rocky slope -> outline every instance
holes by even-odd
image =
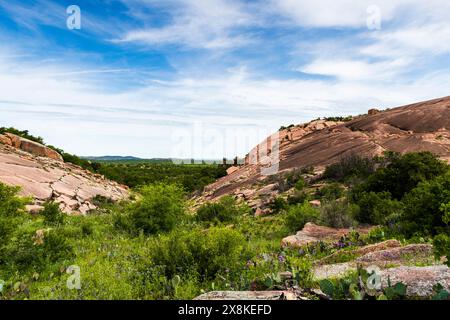
[[[268,139],[253,149],[246,157],[245,164],[227,176],[220,179],[206,188],[201,199],[212,200],[226,194],[232,194],[252,202],[260,202],[261,196],[273,196],[277,192],[275,184],[271,186],[263,181],[267,178],[263,173],[264,168],[277,165],[279,174],[293,169],[312,166],[317,174],[327,166],[343,157],[354,154],[370,157],[381,154],[387,150],[403,153],[419,151],[430,151],[438,155],[443,159],[450,161],[450,97],[438,99],[386,110],[381,112],[375,109],[370,110],[367,115],[358,116],[347,122],[339,122],[320,120],[280,130],[275,139]],[[259,208],[257,203],[254,208]]]
[[[29,211],[38,211],[44,202],[50,200],[60,203],[60,207],[64,212],[72,214],[85,214],[96,207],[92,201],[97,195],[117,201],[128,196],[128,191],[127,187],[115,183],[72,164],[63,162],[61,156],[56,152],[40,144],[10,134],[0,135],[0,182],[10,185],[21,187],[21,195],[31,197],[34,201],[34,205],[28,206]]]

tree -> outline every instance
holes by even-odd
[[[179,186],[175,185],[156,184],[143,187],[139,190],[143,198],[133,203],[129,204],[126,210],[129,221],[125,221],[125,225],[131,228],[132,233],[137,233],[142,232],[146,234],[154,234],[162,232],[167,232],[171,230],[178,224],[184,220],[185,216],[185,202],[184,191]]]
[[[390,157],[390,163],[385,167],[378,170],[368,178],[368,180],[363,187],[366,191],[381,192],[388,191],[394,199],[400,200],[404,195],[416,187],[420,182],[432,179],[448,171],[448,165],[429,152],[419,152],[406,154],[402,156],[396,156],[394,155]]]
[[[444,232],[448,232],[448,218],[449,214],[448,210],[450,201],[450,171],[445,174],[430,181],[421,182],[418,186],[405,196],[404,201],[405,205],[405,209],[400,222],[402,232],[409,236],[416,234],[427,235],[435,235]]]

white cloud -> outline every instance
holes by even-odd
[[[187,76],[152,84],[143,88],[129,90],[120,94],[110,93],[85,81],[87,74],[74,72],[66,67],[54,66],[51,71],[43,73],[39,67],[31,64],[24,65],[4,58],[0,63],[0,84],[2,88],[0,125],[18,126],[45,137],[49,143],[60,146],[68,150],[82,155],[129,154],[146,157],[170,156],[173,150],[172,134],[178,130],[185,128],[195,142],[206,138],[207,132],[227,132],[225,144],[217,148],[214,156],[218,158],[224,155],[230,157],[237,153],[244,154],[265,135],[271,130],[275,131],[281,125],[306,121],[320,116],[362,113],[371,107],[390,107],[406,103],[448,95],[446,84],[450,81],[450,73],[445,71],[412,81],[355,81],[344,76],[336,82],[269,78],[259,79],[252,77],[252,71],[245,68],[231,69],[223,73],[200,78]],[[360,78],[370,77],[372,70],[367,64],[354,63],[360,70]],[[247,129],[257,133],[249,136],[247,144],[235,146],[240,141],[242,130]],[[190,129],[195,122],[203,124],[204,131],[198,133]],[[213,156],[197,150],[193,157]],[[345,63],[342,68],[334,71],[337,76],[345,71]],[[72,74],[67,78],[59,75]]]
[[[397,76],[403,72],[411,64],[411,60],[399,58],[400,59],[371,63],[359,60],[339,60],[334,59],[328,60],[319,59],[299,69],[298,71],[308,73],[335,77],[341,80],[356,81],[386,81],[395,80]]]
[[[382,11],[382,29],[375,32],[364,29],[352,30],[340,38],[331,30],[319,33],[287,62],[275,72],[269,69],[279,61],[278,51],[250,51],[257,64],[247,63],[243,56],[230,54],[225,61],[213,56],[211,51],[204,61],[198,56],[178,60],[166,51],[160,51],[175,70],[167,77],[146,78],[140,88],[111,90],[111,83],[105,80],[106,75],[128,76],[137,70],[100,66],[91,67],[83,63],[66,66],[50,60],[43,63],[23,56],[21,52],[1,50],[0,59],[0,125],[14,125],[44,136],[50,143],[82,155],[125,154],[147,157],[168,156],[172,154],[171,134],[177,129],[185,129],[198,122],[203,123],[206,132],[213,130],[230,131],[227,141],[240,140],[239,129],[248,128],[260,132],[249,139],[248,144],[237,149],[231,145],[216,148],[215,157],[242,155],[262,138],[261,134],[287,124],[298,123],[322,116],[355,114],[364,112],[371,107],[389,107],[448,95],[449,66],[422,68],[422,62],[436,62],[435,55],[449,53],[450,24],[446,20],[450,2],[434,0],[427,1],[329,1],[283,0],[262,2],[266,7],[256,8],[245,2],[218,0],[190,1],[186,0],[158,1],[135,0],[128,13],[139,20],[140,29],[118,25],[114,37],[124,46],[134,42],[154,46],[170,44],[182,45],[186,51],[193,48],[222,49],[247,45],[256,39],[248,29],[275,30],[285,35],[291,32],[308,32],[314,27],[365,28],[368,5],[378,4]],[[158,28],[147,23],[147,9],[155,6],[171,12],[169,21]],[[283,68],[333,77],[333,79],[283,77],[277,72]],[[28,11],[17,11],[31,29],[31,22],[52,23]],[[265,40],[276,49],[280,39],[276,36],[268,36]],[[279,50],[289,50],[300,45],[294,41]],[[195,132],[191,135],[198,141],[203,135]],[[106,30],[106,24],[93,20]],[[191,156],[200,158],[205,155],[198,153]],[[0,6],[9,4],[0,0]]]
[[[450,4],[447,0],[428,0],[428,1],[416,0],[318,0],[312,1],[306,0],[270,0],[270,5],[267,10],[278,13],[287,18],[297,25],[309,27],[339,27],[366,28],[368,18],[373,14],[366,9],[374,5],[380,9],[381,17],[383,24],[393,20],[428,19],[445,19],[448,15],[448,11]]]
[[[450,22],[432,22],[418,25],[407,25],[392,31],[385,31],[369,35],[374,40],[373,44],[366,46],[361,49],[360,53],[371,56],[390,57],[432,55],[442,54],[450,52]]]
[[[150,45],[167,44],[181,44],[188,47],[211,49],[237,47],[248,43],[252,41],[251,36],[242,33],[236,34],[237,28],[249,26],[255,23],[255,17],[247,12],[242,4],[236,1],[214,0],[200,0],[196,1],[180,0],[166,2],[172,10],[172,22],[168,25],[161,27],[148,27],[141,29],[131,30],[116,41],[121,42],[137,42]],[[143,2],[142,5],[145,6],[145,4],[154,5],[154,3]],[[163,6],[160,2],[156,2],[161,6]]]

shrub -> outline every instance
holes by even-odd
[[[133,234],[138,234],[142,232],[145,234],[154,234],[162,232],[168,232],[185,219],[185,202],[184,191],[176,185],[155,184],[140,188],[141,199],[128,205],[125,210],[126,212],[125,216],[117,216],[115,223],[116,227],[128,229]]]
[[[231,222],[235,221],[237,217],[249,212],[248,207],[242,205],[238,205],[235,200],[232,196],[226,196],[221,198],[218,202],[212,203],[207,203],[203,205],[197,210],[196,221],[213,223],[214,224],[227,222]]]
[[[405,209],[400,222],[401,232],[407,236],[411,236],[415,234],[424,235],[435,235],[448,230],[448,203],[450,203],[450,171],[446,174],[438,177],[433,180],[420,183],[416,188],[406,195],[404,199]]]
[[[306,186],[306,182],[304,178],[302,177],[301,176],[297,182],[296,182],[294,186],[296,190],[301,191]]]
[[[48,202],[44,204],[44,209],[42,210],[40,214],[44,217],[44,222],[46,225],[59,226],[64,224],[64,222],[65,214],[60,210],[59,205],[59,204],[52,202]]]
[[[36,271],[40,271],[46,269],[51,264],[61,261],[70,259],[74,257],[73,247],[69,244],[63,235],[57,230],[46,230],[38,242],[38,240],[35,233],[29,233],[27,232],[17,235],[16,239],[9,244],[5,250],[6,255],[5,262],[11,270],[25,271],[29,269]]]
[[[171,279],[177,276],[196,275],[202,280],[211,280],[222,274],[237,272],[242,268],[246,260],[246,242],[242,235],[238,232],[230,229],[214,227],[207,230],[194,229],[189,231],[185,230],[177,230],[156,239],[149,245],[150,264],[146,266],[146,269],[162,268],[163,274],[167,279]]]
[[[290,231],[297,231],[303,228],[306,223],[311,222],[315,222],[319,219],[320,213],[317,209],[313,208],[308,202],[304,202],[303,204],[299,204],[289,207],[286,214],[285,219],[285,223],[287,227]]]
[[[25,205],[28,201],[28,200],[17,196],[18,191],[19,193],[20,188],[16,187],[11,187],[0,183],[0,217],[12,217],[16,216],[24,211]]]
[[[11,187],[0,183],[0,255],[1,253],[1,247],[7,243],[13,232],[18,224],[21,217],[24,213],[25,205],[27,202],[27,200],[19,197],[16,195],[20,188],[15,187]]]
[[[316,197],[323,198],[326,200],[333,200],[341,198],[344,194],[344,188],[338,183],[332,183],[326,185],[320,189],[319,188],[316,192]]]
[[[351,155],[343,157],[339,162],[334,164],[327,166],[322,178],[343,181],[351,177],[367,177],[375,171],[375,167],[376,161],[373,159],[363,158],[357,155]]]
[[[435,254],[435,258],[439,260],[441,257],[445,256],[446,258],[446,263],[450,268],[450,235],[442,234],[440,234],[434,238],[433,245]]]
[[[299,204],[301,204],[310,199],[309,195],[304,191],[293,190],[295,191],[290,195],[289,195],[287,199],[287,203],[290,205]]]
[[[373,224],[377,224],[382,225],[386,223],[388,218],[392,218],[399,215],[402,211],[403,205],[402,203],[396,200],[391,199],[391,196],[389,192],[364,192],[360,194],[356,200],[357,205],[359,206],[359,210],[355,216],[358,221],[362,223]]]
[[[333,201],[323,202],[320,208],[320,222],[324,225],[329,227],[338,228],[348,228],[354,226],[355,224],[353,217],[357,216],[359,209],[358,205],[350,204],[345,201],[341,201],[331,200]]]
[[[0,127],[0,134],[9,133],[14,134],[23,138],[42,144],[44,144],[43,138],[41,137],[37,137],[30,134],[28,130],[19,130],[15,128],[11,127],[8,128],[4,127]]]
[[[304,168],[294,169],[285,174],[281,175],[280,177],[282,181],[279,181],[279,190],[283,192],[293,187],[300,191],[305,187],[307,186],[307,183],[303,176],[305,174],[309,173],[309,171],[314,169],[309,167]]]
[[[443,174],[449,170],[449,166],[440,160],[430,152],[421,152],[417,153],[411,153],[400,156],[392,153],[387,156],[388,163],[386,167],[382,167],[369,177],[366,183],[361,187],[363,191],[383,192],[386,191],[390,192],[393,198],[399,200],[407,193],[413,189],[421,182],[429,180]]]
[[[94,227],[92,223],[88,222],[83,222],[81,225],[81,231],[84,236],[89,236],[93,234],[94,232]]]
[[[283,198],[278,196],[279,197],[275,197],[269,206],[273,213],[279,213],[284,210],[288,207],[288,205],[287,201]]]

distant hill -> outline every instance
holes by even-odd
[[[96,157],[92,156],[87,156],[85,157],[80,157],[83,159],[93,161],[136,161],[147,160],[141,158],[130,156],[100,156]]]
[[[216,159],[208,160],[186,159],[156,158],[146,159],[137,157],[129,156],[97,156],[99,157],[91,156],[85,156],[80,158],[91,161],[96,162],[121,162],[138,164],[143,163],[158,163],[163,164],[163,163],[186,164],[217,164],[222,163],[222,160],[214,160]]]

